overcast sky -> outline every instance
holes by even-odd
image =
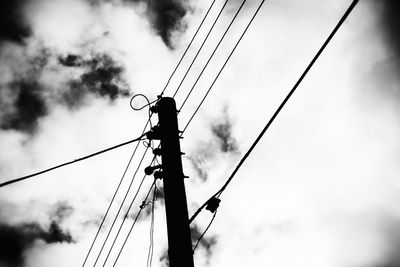
[[[400,266],[400,208],[400,170],[399,69],[400,65],[399,4],[394,0],[361,0],[222,196],[222,201],[215,221],[194,255],[196,266],[230,266],[385,267]],[[212,1],[175,0],[8,0],[0,2],[0,182],[26,175],[138,137],[148,117],[147,110],[133,111],[128,102],[134,94],[145,94],[152,102],[162,90]],[[191,177],[185,180],[190,215],[222,185],[351,3],[347,0],[267,0],[182,139],[184,173]],[[0,189],[0,267],[61,267],[81,266],[99,225],[136,144],[132,144],[76,164]],[[179,123],[182,129],[218,72],[260,2],[248,0],[179,115]],[[229,0],[208,40],[176,96],[177,106],[181,104],[242,1]],[[150,204],[133,230],[116,266],[145,266],[150,242]],[[207,20],[165,92],[165,96],[172,96],[225,1],[216,0]],[[102,231],[85,266],[92,266],[145,149],[141,144],[135,155]],[[156,203],[153,266],[166,266],[167,237],[164,204],[161,196]],[[154,180],[147,177],[106,264],[111,267],[142,201]],[[117,222],[118,227],[143,175],[143,168],[150,164],[151,153],[147,153]],[[205,228],[213,214],[204,210],[192,225],[194,240]],[[110,242],[105,247],[96,266],[103,266]],[[146,102],[138,97],[133,104],[139,106]],[[111,231],[111,241],[117,232]]]

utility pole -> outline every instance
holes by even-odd
[[[173,98],[165,97],[159,100],[155,109],[158,114],[159,120],[159,128],[158,128],[161,145],[162,171],[164,190],[168,239],[168,245],[169,267],[194,267],[191,237],[188,219],[187,201],[186,197],[182,164],[177,116],[176,104]]]

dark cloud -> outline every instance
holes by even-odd
[[[208,178],[208,173],[206,163],[207,165],[207,160],[209,160],[214,157],[213,153],[209,153],[214,150],[213,149],[211,145],[210,143],[210,146],[205,146],[207,147],[200,148],[197,150],[191,155],[187,157],[189,160],[196,173],[197,177],[199,177],[204,183]]]
[[[174,48],[173,42],[171,39],[173,33],[177,31],[181,31],[185,30],[187,26],[182,20],[184,16],[185,16],[189,9],[188,5],[185,0],[124,0],[125,2],[138,3],[144,3],[146,6],[146,12],[150,22],[156,34],[160,36],[164,43],[170,48]]]
[[[386,239],[386,251],[384,256],[379,263],[372,266],[373,267],[399,267],[400,265],[400,227],[399,229],[400,218],[395,217],[392,215],[387,216],[383,216],[381,224],[382,234]]]
[[[2,114],[0,121],[0,128],[4,130],[14,130],[32,133],[36,130],[38,124],[38,120],[48,114],[48,109],[45,101],[43,97],[40,84],[34,80],[22,79],[10,83],[8,87],[4,87],[0,88],[3,96],[5,90],[9,91],[8,94],[13,94],[11,97],[13,103],[7,103],[4,99],[0,100],[0,107]]]
[[[59,62],[62,67],[59,71],[66,73],[66,85],[54,84],[43,84],[40,80],[41,75],[48,70],[47,69],[49,58],[54,57],[47,50],[38,51],[38,56],[26,61],[27,70],[23,73],[16,73],[13,80],[6,84],[0,84],[0,129],[5,130],[14,130],[26,133],[33,134],[37,131],[39,120],[49,114],[49,105],[60,103],[70,108],[79,108],[86,104],[85,100],[90,95],[109,100],[110,104],[120,97],[125,97],[129,96],[129,89],[124,78],[124,68],[120,65],[108,55],[104,54],[97,54],[87,59],[77,55],[69,55],[65,57],[59,57]],[[68,73],[64,68],[76,68],[82,72],[78,78],[68,77]]]
[[[206,181],[208,178],[208,164],[215,159],[218,153],[231,153],[236,154],[240,153],[239,150],[236,139],[233,137],[232,130],[232,123],[225,111],[224,110],[224,115],[220,118],[211,124],[210,128],[213,135],[213,139],[206,143],[198,143],[196,150],[191,153],[187,158],[190,162],[193,168],[197,175],[202,181]]]
[[[72,237],[68,232],[64,232],[57,223],[53,221],[47,229],[43,229],[39,224],[33,223],[28,223],[16,225],[11,225],[0,223],[0,242],[3,246],[0,250],[0,266],[8,265],[15,267],[23,266],[25,251],[34,246],[35,242],[40,240],[48,244],[57,243],[69,243],[74,242]]]
[[[210,235],[208,231],[207,234],[202,237],[196,250],[200,249],[204,249],[206,253],[207,259],[209,259],[212,255],[212,251],[213,247],[217,244],[217,239],[215,235]],[[199,226],[197,224],[193,224],[189,226],[191,227],[190,228],[192,240],[192,246],[194,247],[196,244],[198,240],[203,233],[204,230],[200,230]]]
[[[212,132],[217,139],[218,139],[220,146],[220,150],[225,153],[232,153],[230,152],[237,153],[238,151],[238,147],[237,143],[232,134],[232,124],[229,119],[225,115],[224,118],[220,121],[216,123],[214,123],[211,127]]]
[[[400,9],[400,2],[397,0],[382,0],[378,1],[373,1],[377,4],[382,6],[381,21],[383,28],[386,40],[388,45],[393,52],[396,58],[395,59],[397,64],[400,64],[400,21],[399,17]]]
[[[168,251],[166,248],[161,255],[159,259],[159,263],[160,262],[162,267],[169,267],[169,264]]]
[[[110,56],[106,54],[97,54],[88,59],[84,59],[78,55],[69,55],[65,57],[59,57],[59,63],[64,66],[70,68],[79,68],[83,70],[83,72],[78,79],[71,80],[68,85],[69,87],[63,94],[63,103],[70,107],[81,107],[88,95],[93,95],[113,101],[120,97],[126,97],[130,95],[128,86],[124,79],[124,68],[120,65]]]
[[[78,67],[82,66],[82,58],[81,56],[69,54],[70,55],[68,55],[64,57],[60,56],[58,57],[59,61],[60,64],[66,67]]]
[[[4,0],[0,2],[0,41],[10,41],[14,42],[19,43],[23,42],[23,39],[27,37],[31,34],[31,30],[25,22],[22,9],[27,1],[25,0]]]
[[[60,201],[62,202],[58,202],[51,208],[50,213],[50,218],[56,222],[61,222],[63,221],[72,215],[74,211],[73,207],[66,202],[64,201]]]

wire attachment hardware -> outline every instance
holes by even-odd
[[[154,176],[155,179],[163,179],[164,175],[163,171],[155,171],[153,176]]]
[[[162,165],[157,165],[155,166],[149,166],[144,169],[144,171],[146,175],[150,175],[153,174],[154,171],[158,169],[162,168]]]
[[[212,198],[207,201],[207,204],[206,209],[210,211],[211,213],[215,213],[218,207],[219,207],[219,202],[220,204],[221,200],[217,198],[214,195]]]
[[[160,140],[161,137],[160,132],[160,127],[156,125],[157,126],[152,127],[152,129],[145,134],[147,139],[152,140]]]
[[[160,148],[154,148],[153,150],[153,154],[157,156],[161,156],[162,154],[162,149]]]

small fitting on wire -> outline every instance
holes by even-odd
[[[146,133],[146,138],[150,140],[160,140],[160,127],[158,126],[154,126],[151,130]]]
[[[152,175],[155,170],[162,168],[162,165],[157,165],[155,166],[149,166],[144,169],[144,171],[146,175]]]
[[[153,150],[153,154],[157,156],[161,156],[162,154],[162,149],[160,148],[154,148]]]
[[[217,198],[214,195],[212,198],[207,201],[207,204],[206,209],[210,211],[211,213],[215,213],[218,207],[219,207],[219,202],[220,204],[221,200]]]
[[[164,174],[163,171],[155,171],[153,176],[154,176],[155,179],[163,179]]]

